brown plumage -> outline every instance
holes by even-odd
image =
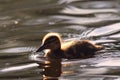
[[[35,52],[39,52],[46,49],[50,49],[49,50],[46,54],[45,52],[45,57],[52,58],[60,58],[75,59],[79,58],[82,59],[92,57],[94,56],[96,51],[101,50],[103,47],[92,43],[88,40],[72,41],[66,42],[62,42],[62,40],[60,34],[56,33],[50,33],[46,34],[42,41],[41,47]]]

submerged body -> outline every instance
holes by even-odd
[[[45,52],[45,57],[50,58],[58,58],[56,59],[60,58],[75,59],[79,58],[82,59],[92,57],[94,56],[96,51],[101,50],[103,47],[92,43],[88,40],[73,41],[65,42],[63,43],[59,34],[57,33],[48,33],[47,36],[46,34],[44,38],[43,38],[41,46],[36,52],[39,52],[46,49],[50,49],[49,50],[46,54]]]

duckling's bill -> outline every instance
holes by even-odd
[[[40,52],[44,50],[44,46],[42,44],[40,47],[36,52]]]

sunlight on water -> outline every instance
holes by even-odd
[[[109,36],[111,38],[118,38],[119,39],[120,38],[120,34],[117,34]]]
[[[120,78],[116,79],[113,80],[120,80]]]
[[[118,41],[116,40],[106,40],[102,39],[104,40],[100,40],[92,41],[95,43],[110,43]]]
[[[76,1],[80,1],[78,0],[59,0],[58,2],[59,4],[70,3]]]
[[[120,67],[120,59],[118,58],[119,59],[115,58],[116,59],[112,58],[107,58],[109,59],[103,59],[102,61],[95,65],[96,66],[100,67],[103,66],[115,66]]]
[[[32,52],[34,53],[30,55],[29,58],[30,60],[34,60],[34,61],[43,63],[47,60],[43,57],[44,53],[40,52],[39,54]]]
[[[88,36],[103,36],[113,34],[120,31],[120,26],[119,28],[120,24],[120,23],[117,23],[115,24],[104,26],[100,28],[98,28],[94,30],[90,33],[89,32]]]
[[[37,67],[39,65],[35,63],[31,64],[28,64],[20,66],[21,65],[12,67],[5,68],[0,70],[0,72],[9,72],[21,70],[30,68],[35,67]]]
[[[62,10],[61,13],[69,14],[76,15],[78,14],[79,16],[80,14],[83,15],[90,14],[104,12],[102,13],[109,12],[117,13],[120,12],[116,9],[82,9],[71,6],[68,6],[68,7]]]
[[[81,75],[93,74],[103,74],[107,72],[109,70],[106,68],[95,68],[97,69],[93,68],[95,69],[85,69],[85,71],[83,70],[85,73]]]

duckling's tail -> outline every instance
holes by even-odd
[[[96,51],[104,49],[104,46],[98,45],[94,46],[96,47]]]

